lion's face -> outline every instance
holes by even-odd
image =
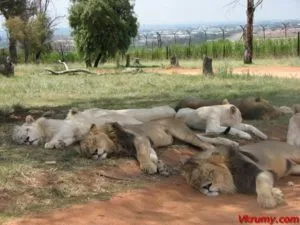
[[[233,126],[238,124],[242,122],[242,117],[241,112],[236,106],[229,104],[225,104],[225,114],[224,112],[221,116],[221,123],[225,126]]]
[[[37,124],[36,124],[34,119],[31,115],[27,115],[25,119],[25,123],[21,126],[15,126],[13,130],[12,138],[16,143],[21,144],[32,145],[36,145],[40,144],[41,141],[42,143],[42,136]]]
[[[104,131],[106,130],[93,124],[90,129],[90,130],[84,138],[80,143],[80,150],[86,157],[97,160],[101,160],[107,158],[108,155],[114,151],[116,147],[113,142]]]
[[[190,185],[204,194],[208,196],[215,196],[220,194],[218,193],[231,193],[235,192],[235,187],[232,176],[228,168],[225,163],[225,157],[216,152],[207,158],[199,158],[195,157],[188,160],[183,166],[182,170],[182,174]]]

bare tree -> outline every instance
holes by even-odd
[[[265,34],[266,26],[264,25],[260,25],[262,29],[263,33],[263,37],[265,41]]]
[[[186,31],[189,37],[188,42],[189,48],[191,45],[191,29],[190,29],[186,30]]]
[[[244,43],[245,43],[246,39],[246,24],[245,26],[241,25],[240,26],[242,30],[242,37],[241,37]]]
[[[253,30],[254,14],[257,7],[262,4],[263,0],[247,0],[247,7],[246,11],[247,17],[246,38],[245,42],[244,61],[245,64],[250,64],[252,63],[253,53]],[[241,0],[235,0],[228,4],[233,6],[237,5],[240,1]]]
[[[162,46],[162,42],[161,33],[157,32],[156,31],[157,36],[157,40],[158,48],[161,48]]]
[[[176,45],[176,35],[178,31],[176,31],[172,33],[174,37],[174,42]]]
[[[220,29],[222,33],[222,37],[224,41],[225,39],[225,28],[221,27]]]
[[[146,33],[143,35],[145,39],[145,44],[147,48],[148,46],[148,37],[149,33]]]
[[[285,39],[287,36],[287,31],[289,23],[284,23],[283,21],[282,25],[284,26],[285,34]]]

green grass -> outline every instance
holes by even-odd
[[[174,107],[181,98],[188,96],[214,99],[234,98],[248,96],[260,96],[267,99],[275,105],[291,105],[299,102],[300,84],[300,79],[283,79],[268,77],[262,77],[235,75],[224,73],[211,77],[178,75],[174,76],[149,73],[131,74],[83,75],[72,75],[52,76],[43,71],[45,67],[53,67],[53,65],[41,65],[37,66],[29,65],[17,65],[16,70],[16,76],[8,78],[0,75],[0,109],[4,112],[17,105],[32,109],[54,109],[62,118],[70,107],[76,106],[83,109],[93,107],[109,108],[113,109],[156,106],[167,104]],[[135,183],[117,182],[102,181],[95,171],[105,168],[110,169],[116,167],[121,160],[107,160],[103,162],[93,162],[82,157],[71,148],[61,151],[48,151],[40,147],[17,146],[10,141],[11,129],[15,123],[2,122],[0,128],[0,221],[9,218],[22,215],[29,212],[43,211],[79,202],[84,202],[90,199],[106,199],[115,193],[128,188],[138,187],[143,184],[143,180],[139,180]],[[216,67],[223,68],[223,72],[232,66],[243,65],[237,61],[216,61]],[[299,65],[299,59],[293,59],[279,62],[283,65],[295,64]],[[187,61],[180,64],[190,66],[199,66],[201,62]],[[254,61],[258,66],[267,63],[277,63],[270,60]],[[267,126],[266,122],[257,122],[253,123],[259,127]],[[283,125],[287,123],[288,118],[285,117],[277,122]],[[46,165],[45,161],[56,161],[56,164]],[[70,68],[83,67],[79,64],[72,64]],[[113,63],[109,63],[105,68],[113,68]],[[62,68],[56,65],[58,70]]]

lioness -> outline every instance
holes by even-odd
[[[117,123],[108,123],[102,126],[92,125],[90,131],[80,143],[80,151],[89,158],[96,159],[103,159],[111,155],[117,154],[133,156],[139,161],[141,169],[147,173],[151,174],[160,169],[156,153],[154,148],[172,145],[175,138],[204,150],[215,148],[209,143],[218,144],[233,145],[222,138],[213,138],[203,137],[194,133],[181,119],[171,118],[166,118],[164,119],[154,120],[138,125],[121,125]]]
[[[89,131],[91,124],[104,124],[108,122],[118,122],[121,124],[140,124],[145,121],[172,116],[175,114],[175,110],[168,106],[162,106],[160,107],[155,107],[147,109],[130,109],[118,110],[96,109],[89,109],[81,112],[77,110],[73,109],[70,110],[65,120],[52,119],[41,117],[36,120],[30,115],[27,116],[23,125],[14,127],[12,134],[12,139],[17,143],[31,145],[46,144],[43,146],[48,149],[59,148],[70,145],[77,141],[81,140],[83,136]]]
[[[201,152],[195,155],[185,162],[182,168],[182,174],[186,179],[189,185],[203,193],[209,196],[214,196],[220,193],[233,193],[235,192],[251,194],[257,193],[258,205],[264,208],[273,208],[283,202],[283,195],[279,189],[274,187],[275,180],[291,174],[300,174],[300,149],[283,142],[271,141],[264,141],[258,143],[241,146],[239,149],[225,146],[220,146],[212,151]]]
[[[235,106],[231,104],[224,104],[222,105],[217,105],[211,106],[201,107],[197,109],[185,108],[180,109],[176,114],[175,118],[182,118],[188,126],[193,129],[200,130],[204,130],[208,134],[222,134],[222,133],[234,135],[242,138],[250,140],[252,136],[244,131],[249,131],[253,133],[257,136],[263,139],[267,139],[267,136],[256,128],[254,126],[242,123],[242,118],[240,110]]]
[[[229,103],[235,105],[241,112],[243,119],[248,120],[264,120],[275,119],[279,117],[279,116],[283,114],[280,109],[272,105],[266,100],[262,98],[258,97],[246,97],[248,98],[234,99],[228,100]],[[200,99],[188,97],[180,101],[175,108],[175,112],[183,108],[190,108],[195,109],[206,106],[219,105],[223,104],[225,100],[208,100]]]

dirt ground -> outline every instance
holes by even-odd
[[[231,72],[235,74],[246,75],[256,75],[263,76],[268,75],[266,76],[283,77],[296,78],[300,78],[300,67],[278,66],[252,66],[250,67],[240,67],[232,68]],[[165,69],[159,68],[152,68],[150,69],[145,69],[145,71],[149,72],[153,72],[170,75],[201,75],[202,73],[201,69],[199,68],[163,68]]]
[[[146,187],[124,192],[116,195],[108,201],[92,201],[86,204],[76,205],[66,208],[56,210],[38,215],[28,215],[18,219],[6,222],[5,225],[69,225],[73,224],[80,225],[107,225],[139,225],[143,224],[148,225],[159,225],[168,224],[177,225],[200,224],[204,225],[209,224],[241,224],[238,218],[246,215],[253,216],[276,216],[277,218],[286,216],[300,216],[300,177],[290,177],[280,180],[277,186],[279,186],[285,195],[285,203],[276,209],[268,210],[263,210],[258,208],[255,196],[251,196],[239,194],[231,195],[223,195],[215,197],[207,197],[194,190],[187,185],[183,178],[178,175],[174,175]],[[253,73],[263,75],[272,73],[273,76],[300,77],[300,67],[271,67],[265,68],[251,67]],[[169,165],[177,165],[180,160],[195,152],[190,149],[181,149],[173,148],[163,152],[161,157]],[[141,175],[136,163],[130,163],[122,169],[122,175],[114,171],[115,176],[125,176],[132,177]],[[285,141],[286,131],[286,127],[275,127],[265,132],[272,138],[270,139]],[[166,69],[162,70],[156,69],[157,71],[172,74],[176,73],[198,75],[200,69],[183,69]],[[248,73],[248,68],[237,68],[233,70],[242,73]],[[287,181],[293,181],[295,186],[289,186]]]

